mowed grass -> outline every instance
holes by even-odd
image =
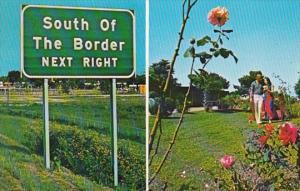
[[[92,182],[85,178],[74,174],[70,171],[62,167],[59,169],[46,170],[43,165],[43,161],[42,157],[31,153],[28,148],[21,144],[23,138],[21,123],[22,125],[25,121],[17,117],[13,117],[1,114],[0,117],[1,122],[0,125],[0,190],[16,190],[20,191],[31,190],[38,190],[42,191],[59,190],[112,190]],[[13,125],[20,128],[13,131],[9,127]]]
[[[244,160],[244,152],[243,145],[248,131],[259,128],[255,123],[249,124],[248,121],[248,117],[249,113],[241,112],[226,113],[216,112],[199,112],[194,113],[186,114],[181,128],[178,134],[178,137],[166,163],[159,174],[158,179],[162,182],[168,182],[168,188],[173,189],[181,189],[189,187],[196,189],[203,189],[204,182],[213,177],[220,172],[220,166],[219,159],[225,154],[233,155],[237,160]],[[174,130],[178,121],[178,118],[171,118],[167,119],[163,119],[162,122],[163,133],[157,157],[153,161],[151,168],[152,172],[156,169],[159,162],[167,148],[168,145],[172,138]],[[294,118],[293,122],[299,124],[300,120]]]
[[[107,134],[110,133],[111,123],[111,117],[110,100],[109,96],[60,96],[58,97],[50,97],[49,106],[49,110],[50,120],[70,125],[76,125],[81,128],[88,128],[96,130],[101,133]],[[135,140],[141,143],[145,143],[145,97],[141,96],[117,96],[118,120],[118,124],[120,137],[126,139]],[[43,118],[43,107],[41,101],[41,97],[39,102],[32,102],[27,100],[31,99],[27,97],[25,98],[19,97],[17,101],[12,101],[11,99],[9,106],[5,101],[0,102],[0,112],[13,115],[24,116],[31,118]]]

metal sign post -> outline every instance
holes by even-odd
[[[117,120],[116,79],[124,79],[132,77],[135,73],[136,65],[136,52],[135,17],[133,11],[124,9],[113,9],[59,6],[31,5],[23,5],[21,12],[21,70],[25,77],[35,79],[44,79],[43,99],[44,111],[44,155],[46,168],[50,169],[49,121],[48,88],[48,79],[53,78],[57,79],[62,78],[66,79],[73,78],[111,79],[111,89],[112,141],[112,159],[114,179],[114,185],[118,186],[117,135]]]
[[[43,92],[43,104],[44,122],[44,156],[44,160],[46,169],[50,169],[50,152],[49,135],[49,110],[48,93],[48,79],[44,79]]]
[[[117,155],[118,157],[117,139],[117,109],[116,90],[116,79],[112,79],[111,82],[111,96],[110,94],[111,100],[111,115],[112,125],[111,129],[112,135],[112,164],[114,175],[114,185],[117,186],[118,186],[118,162]]]

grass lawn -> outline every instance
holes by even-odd
[[[101,97],[73,96],[62,96],[58,98],[50,97],[49,108],[50,120],[64,124],[72,125],[76,125],[81,128],[87,128],[94,129],[104,134],[110,133],[111,124],[110,101],[109,97],[105,96]],[[118,110],[119,134],[121,138],[128,139],[142,143],[145,143],[145,98],[141,96],[118,96],[117,103]],[[0,102],[0,112],[20,116],[25,116],[29,118],[38,118],[42,119],[43,115],[42,110],[42,105],[43,104],[29,101],[30,97],[22,98],[18,97],[19,100],[8,105],[4,101]]]
[[[215,112],[198,112],[185,115],[184,121],[178,135],[177,140],[165,165],[162,169],[158,179],[163,182],[168,182],[168,188],[173,189],[184,189],[188,187],[192,187],[196,189],[202,188],[203,184],[209,176],[213,176],[219,171],[220,167],[219,160],[222,155],[227,154],[233,155],[236,159],[244,160],[244,155],[243,144],[246,138],[246,134],[250,130],[259,128],[253,123],[249,125],[248,120],[248,113],[242,112],[227,113]],[[154,158],[151,170],[154,170],[157,166],[168,145],[171,140],[178,118],[170,118],[168,119],[163,119],[162,124],[163,132],[160,149],[158,151],[158,157]],[[300,120],[297,119],[293,121],[300,124]],[[183,175],[183,170],[186,173]]]

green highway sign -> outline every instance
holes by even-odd
[[[29,78],[128,78],[135,74],[136,57],[135,52],[135,17],[132,11],[123,9],[112,9],[90,8],[54,6],[32,5],[27,5],[22,8],[21,17],[21,69],[24,75]]]

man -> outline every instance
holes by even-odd
[[[263,104],[263,86],[261,80],[262,82],[262,75],[259,71],[256,75],[256,80],[251,83],[250,92],[250,103],[255,105],[254,106],[255,119],[258,125],[262,123],[261,118],[261,112]]]

